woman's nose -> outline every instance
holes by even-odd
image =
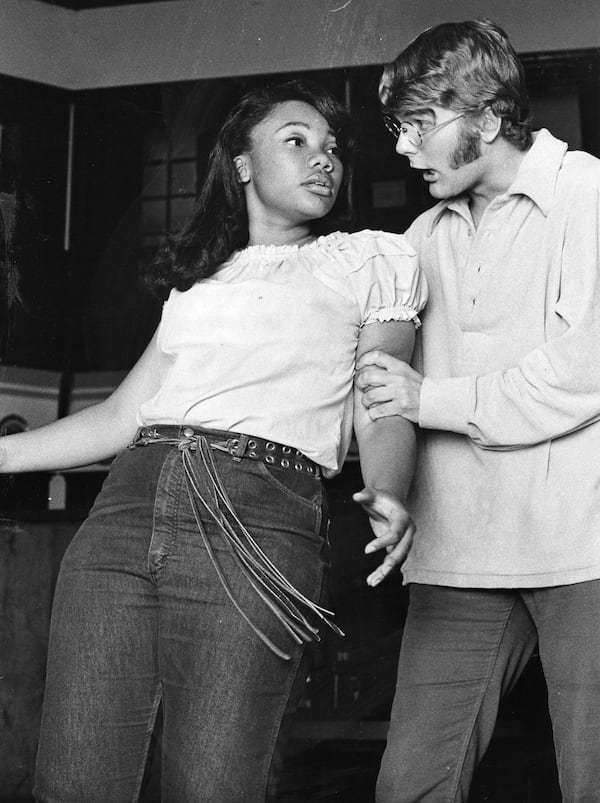
[[[309,161],[309,165],[312,167],[320,166],[319,167],[327,172],[331,172],[333,168],[333,162],[329,154],[325,151],[316,151],[310,156]]]

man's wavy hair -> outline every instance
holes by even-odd
[[[426,30],[410,43],[394,61],[384,66],[379,88],[379,94],[383,113],[392,113],[400,117],[421,112],[433,105],[474,116],[489,108],[501,119],[501,135],[520,150],[526,150],[531,144],[531,125],[528,96],[523,68],[505,32],[491,20],[482,19],[472,21],[444,23]]]
[[[209,168],[193,213],[180,232],[172,236],[143,277],[148,287],[161,298],[166,298],[173,287],[184,292],[200,280],[209,276],[237,250],[247,245],[249,236],[247,211],[244,192],[234,164],[234,157],[252,148],[251,135],[256,126],[268,117],[275,107],[289,101],[302,101],[312,106],[324,117],[336,135],[341,160],[344,167],[344,175],[335,204],[326,216],[313,222],[310,229],[314,235],[326,234],[349,225],[352,215],[349,188],[351,181],[356,142],[351,119],[344,105],[320,84],[307,80],[294,80],[279,84],[263,86],[248,92],[230,112],[221,128],[209,157]]]

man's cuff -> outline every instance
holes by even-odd
[[[419,426],[423,428],[445,430],[467,435],[468,431],[470,415],[474,407],[473,401],[475,390],[473,377],[460,377],[435,380],[425,377],[421,386],[419,420]]]

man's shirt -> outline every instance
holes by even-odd
[[[528,587],[566,584],[600,578],[600,160],[581,152],[567,152],[567,145],[544,130],[537,133],[509,190],[492,201],[475,229],[466,196],[437,204],[414,221],[406,235],[416,249],[430,289],[414,365],[425,374],[420,410],[421,442],[412,505],[419,532],[404,570],[405,581],[464,587]]]

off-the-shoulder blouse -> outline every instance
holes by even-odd
[[[402,235],[367,230],[351,233],[333,232],[305,245],[250,246],[233,254],[213,275],[184,292],[173,290],[164,305],[158,336],[160,390],[139,409],[138,424],[185,424],[242,432],[293,446],[323,467],[327,476],[338,472],[345,458],[352,433],[352,394],[356,349],[361,326],[392,320],[412,321],[419,326],[418,313],[426,303],[427,291],[413,248]]]

